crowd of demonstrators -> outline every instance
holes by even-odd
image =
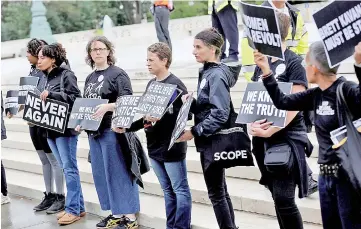
[[[208,195],[212,203],[219,227],[223,229],[236,229],[234,210],[227,188],[225,176],[225,169],[218,166],[212,166],[209,161],[205,159],[205,154],[210,153],[212,143],[208,140],[214,134],[223,128],[225,128],[230,116],[231,102],[230,88],[234,86],[238,78],[238,74],[240,70],[240,66],[230,67],[218,61],[224,41],[221,34],[214,28],[203,30],[195,36],[193,53],[197,62],[203,64],[199,76],[197,90],[197,100],[194,100],[191,107],[191,111],[194,115],[195,124],[190,130],[186,130],[182,136],[178,139],[179,142],[188,141],[194,139],[196,146],[197,152],[200,152],[201,162],[204,177],[208,192]],[[187,99],[191,94],[183,96],[183,100]]]
[[[174,9],[173,0],[152,0],[152,4],[150,10],[153,15],[157,37],[159,41],[159,42],[163,42],[167,44],[172,50],[172,44],[169,31],[169,26],[170,14]]]
[[[64,225],[71,224],[77,221],[85,214],[84,201],[81,186],[76,154],[77,152],[78,133],[73,129],[66,129],[64,133],[61,133],[47,129],[47,139],[51,150],[63,170],[65,177],[67,192],[65,202],[65,210],[57,214],[59,224]],[[47,80],[43,91],[40,95],[40,98],[45,101],[47,98],[67,103],[69,106],[70,111],[76,98],[81,96],[81,94],[77,84],[77,79],[73,72],[67,68],[61,66],[62,64],[67,62],[65,49],[58,43],[41,46],[38,51],[38,61],[37,66],[44,74]]]
[[[138,223],[135,214],[139,212],[140,208],[138,187],[127,169],[126,161],[117,137],[118,133],[111,131],[112,111],[114,110],[116,100],[120,96],[133,94],[130,79],[125,71],[115,65],[114,48],[112,43],[105,36],[97,36],[89,41],[86,48],[87,54],[86,61],[94,71],[86,78],[83,97],[95,99],[108,99],[109,103],[100,105],[93,117],[99,118],[103,117],[100,127],[97,131],[87,131],[90,149],[90,154],[92,170],[95,185],[101,207],[105,211],[110,210],[111,214],[96,225],[97,228],[102,228],[133,229],[138,228]],[[79,131],[82,126],[78,126],[75,130]]]
[[[169,71],[172,60],[171,50],[167,44],[163,43],[156,43],[148,47],[147,52],[147,64],[149,72],[156,77],[148,82],[147,88],[154,82],[176,85],[180,91],[176,90],[168,104],[169,107],[163,117],[160,119],[155,118],[148,115],[134,122],[130,128],[126,129],[119,129],[115,131],[122,132],[126,131],[130,132],[144,129],[146,134],[148,153],[154,173],[155,172],[164,194],[166,213],[166,228],[170,229],[174,228],[191,229],[191,208],[192,202],[190,190],[188,183],[187,174],[186,158],[187,146],[187,142],[176,143],[169,149],[172,134],[179,113],[182,106],[181,96],[188,93],[187,89],[181,80]]]
[[[318,41],[311,45],[305,59],[307,77],[310,83],[318,84],[318,87],[289,95],[285,95],[279,88],[273,72],[269,64],[266,56],[256,51],[254,55],[255,61],[262,72],[262,80],[273,101],[275,106],[279,109],[294,111],[305,110],[312,110],[315,115],[315,128],[319,146],[318,164],[320,164],[319,187],[321,211],[323,226],[326,229],[340,228],[345,229],[352,229],[361,228],[360,205],[359,193],[354,188],[348,178],[349,169],[340,166],[341,160],[336,150],[332,147],[333,143],[330,136],[330,132],[340,127],[341,120],[338,120],[337,109],[337,90],[342,90],[346,102],[353,117],[357,119],[361,117],[361,79],[360,69],[361,59],[361,42],[355,47],[355,71],[360,84],[348,81],[343,77],[337,77],[338,66],[334,67],[329,66],[326,53],[322,41]],[[328,103],[327,109],[334,112],[323,112],[323,104]]]
[[[299,188],[299,197],[302,198],[307,195],[308,187],[307,163],[304,155],[310,155],[312,151],[312,146],[308,139],[304,122],[302,112],[293,111],[287,113],[285,128],[269,127],[273,124],[262,120],[258,121],[252,124],[250,129],[250,133],[253,137],[252,141],[253,145],[253,152],[255,156],[262,175],[260,183],[267,186],[272,194],[275,204],[275,209],[280,227],[298,229],[303,228],[303,223],[302,218],[295,202],[295,191],[297,184]],[[286,47],[286,38],[289,30],[290,22],[289,17],[285,14],[281,13],[277,13],[277,17],[279,25],[282,44],[282,48],[285,57],[285,61],[272,57],[268,57],[267,60],[273,72],[275,72],[275,77],[278,82],[289,82],[293,83],[291,94],[307,90],[308,84],[304,67],[302,65],[302,58]],[[268,171],[264,163],[265,157],[265,151],[271,151],[276,149],[287,149],[294,157],[291,159],[289,168],[286,168],[277,172]],[[252,80],[256,82],[261,80],[262,70],[256,66]]]
[[[225,63],[232,62],[238,62],[239,58],[238,57],[239,51],[238,45],[239,47],[239,34],[238,25],[237,12],[239,9],[239,2],[234,0],[208,0],[208,14],[211,14],[212,23],[212,27],[216,28],[223,37],[224,43],[221,48],[220,56],[220,60]],[[226,49],[226,40],[228,40],[230,45],[228,52],[228,58],[225,53]]]

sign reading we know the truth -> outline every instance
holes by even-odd
[[[250,123],[254,122],[258,120],[267,119],[268,122],[273,122],[273,125],[279,127],[284,127],[286,119],[287,112],[283,110],[278,110],[274,105],[272,100],[263,84],[264,83],[248,83],[242,102],[240,111],[237,118],[236,123]],[[292,83],[283,83],[279,82],[278,84],[281,90],[286,94],[290,94],[292,87]]]
[[[67,116],[69,108],[69,104],[55,100],[50,99],[46,99],[46,101],[42,101],[39,96],[32,92],[28,92],[25,102],[25,106],[23,115],[23,119],[35,125],[62,133],[64,133],[66,128],[67,120]]]

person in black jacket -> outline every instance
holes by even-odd
[[[111,210],[112,214],[99,222],[95,227],[101,228],[134,229],[138,228],[138,223],[135,215],[140,209],[138,185],[136,183],[127,167],[124,155],[119,144],[116,133],[111,130],[111,126],[112,116],[116,100],[120,96],[133,94],[130,79],[125,71],[115,65],[114,48],[112,43],[105,36],[96,36],[88,42],[86,47],[87,55],[86,59],[87,63],[94,71],[86,78],[84,90],[84,98],[102,99],[108,99],[110,103],[99,105],[93,117],[103,118],[99,128],[96,132],[87,131],[90,149],[90,154],[93,177],[99,200],[102,210]],[[78,126],[75,130],[79,131],[82,126]]]
[[[45,196],[39,205],[34,207],[34,211],[40,211],[47,210],[46,213],[51,214],[63,211],[65,206],[64,185],[64,178],[63,171],[53,153],[52,153],[47,141],[46,129],[28,123],[29,125],[29,131],[34,147],[38,154],[41,162],[42,163],[43,175],[46,191],[44,194]],[[38,56],[37,50],[44,45],[48,45],[45,41],[34,38],[27,43],[27,58],[31,65],[29,76],[34,76],[39,78],[37,89],[40,92],[44,91],[47,79],[42,71],[37,68]],[[54,189],[54,183],[55,181],[56,191]],[[8,113],[9,119],[11,117]]]
[[[65,203],[65,210],[57,215],[58,223],[62,225],[65,225],[73,223],[79,220],[80,216],[84,216],[85,212],[83,196],[81,186],[76,154],[77,150],[78,133],[75,131],[67,128],[64,133],[60,133],[48,129],[47,132],[48,143],[52,152],[63,169],[64,171],[67,189],[67,193]],[[77,84],[77,79],[72,71],[62,67],[60,65],[66,61],[66,52],[59,43],[41,46],[38,51],[38,67],[45,75],[47,80],[44,90],[39,97],[43,100],[50,99],[61,101],[69,104],[69,115],[76,98],[81,96],[81,94]]]
[[[156,43],[148,47],[147,62],[148,69],[150,73],[157,76],[149,81],[147,88],[154,82],[177,85],[177,89],[181,90],[174,93],[169,104],[168,109],[162,118],[159,120],[148,115],[136,121],[132,125],[127,131],[137,131],[144,128],[146,134],[148,153],[151,161],[152,167],[159,181],[164,193],[167,220],[166,229],[191,229],[191,207],[192,203],[190,189],[188,183],[186,162],[187,142],[176,143],[168,150],[170,143],[173,130],[176,125],[177,117],[182,106],[181,96],[187,94],[187,88],[179,78],[168,71],[172,60],[171,51],[168,45],[164,43]]]
[[[193,53],[198,63],[203,63],[203,68],[201,69],[198,81],[197,100],[192,104],[191,111],[195,116],[195,125],[189,130],[185,130],[184,134],[178,139],[179,142],[188,141],[194,138],[197,150],[200,154],[202,167],[209,197],[212,203],[219,227],[222,229],[236,229],[234,211],[227,189],[225,177],[225,169],[209,165],[208,161],[204,159],[204,155],[208,153],[211,149],[208,138],[223,128],[225,128],[230,115],[230,105],[231,101],[230,88],[234,86],[238,78],[240,66],[235,66],[232,68],[224,64],[219,63],[218,60],[224,41],[220,33],[215,28],[210,28],[199,33],[195,36]],[[183,101],[190,95],[183,96]]]
[[[259,124],[263,122],[261,120],[251,124],[250,134],[253,135],[252,141],[253,149],[252,151],[255,156],[262,175],[260,183],[267,186],[271,192],[275,203],[275,207],[278,220],[280,227],[284,229],[298,229],[303,228],[303,223],[301,215],[295,202],[295,193],[296,185],[299,185],[299,195],[301,199],[306,195],[308,187],[308,176],[306,172],[307,163],[305,159],[305,150],[297,150],[297,148],[304,149],[304,142],[309,142],[307,135],[303,112],[287,112],[285,128],[269,127],[268,123]],[[278,82],[288,82],[293,84],[291,93],[305,91],[308,85],[305,71],[302,65],[302,58],[286,47],[286,39],[290,25],[290,19],[285,13],[276,13],[279,26],[282,43],[282,49],[284,53],[284,60],[273,57],[268,57],[268,62],[271,68],[275,73]],[[292,148],[291,152],[294,156],[292,159],[293,166],[287,171],[282,170],[280,173],[272,173],[268,171],[264,164],[265,158],[265,151],[269,150],[280,145],[286,145]],[[262,74],[260,67],[256,67],[251,81],[259,81]],[[291,134],[304,135],[304,141],[292,141]],[[259,128],[253,128],[262,125],[265,130],[259,131]]]
[[[361,117],[361,77],[359,67],[355,66],[357,77],[359,81],[359,85],[347,80],[343,77],[337,78],[336,74],[339,66],[329,67],[326,53],[322,41],[318,41],[311,45],[305,60],[307,77],[310,83],[318,84],[318,87],[290,95],[286,95],[280,91],[276,80],[267,60],[267,57],[255,50],[254,58],[256,63],[262,71],[262,76],[263,82],[275,105],[278,109],[295,111],[304,110],[313,110],[315,117],[315,128],[317,137],[319,144],[319,152],[318,163],[320,164],[319,187],[321,210],[323,225],[324,229],[357,229],[361,228],[360,208],[356,193],[347,177],[347,169],[340,167],[340,159],[335,151],[332,147],[333,143],[330,137],[330,132],[340,127],[336,108],[337,96],[336,92],[339,85],[344,82],[343,91],[346,102],[354,118],[357,119]],[[355,49],[355,55],[356,65],[361,64],[361,42]]]

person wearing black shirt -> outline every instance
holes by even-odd
[[[312,44],[306,56],[306,71],[309,82],[319,86],[303,92],[287,95],[281,92],[266,57],[262,54],[256,51],[254,55],[256,64],[261,68],[263,82],[275,105],[278,109],[295,111],[302,110],[313,110],[315,117],[315,128],[317,137],[319,144],[319,152],[318,163],[320,164],[319,187],[321,210],[323,225],[324,229],[357,229],[361,228],[360,206],[355,191],[347,178],[346,170],[339,166],[340,160],[332,147],[333,143],[330,137],[330,132],[340,127],[336,108],[337,96],[336,92],[339,85],[344,82],[343,89],[346,102],[354,118],[357,119],[361,117],[361,76],[359,67],[355,66],[359,85],[349,81],[342,77],[337,78],[338,65],[333,68],[329,67],[326,53],[322,41],[319,41]],[[361,42],[355,49],[355,59],[357,65],[361,64]]]
[[[235,66],[231,67],[219,62],[218,61],[224,41],[220,33],[215,28],[211,28],[202,31],[195,36],[193,54],[195,55],[197,62],[202,63],[203,67],[200,71],[197,90],[197,100],[194,100],[191,107],[191,111],[195,116],[195,125],[189,130],[185,130],[184,134],[178,139],[179,142],[188,141],[194,138],[197,150],[200,154],[202,168],[206,185],[208,190],[208,195],[212,203],[219,227],[222,229],[236,229],[234,210],[227,188],[225,174],[225,169],[217,166],[212,166],[209,160],[205,160],[205,154],[210,153],[212,149],[210,142],[210,138],[219,131],[227,127],[231,109],[231,101],[230,88],[236,84],[240,70],[240,66]],[[191,95],[187,94],[182,99],[184,100]]]
[[[79,220],[81,216],[85,215],[84,201],[81,186],[76,154],[77,150],[78,135],[73,129],[66,129],[64,133],[60,133],[49,129],[45,131],[47,132],[48,143],[52,152],[61,166],[64,172],[66,182],[67,192],[65,202],[65,210],[57,215],[59,225],[66,225],[71,224]],[[45,74],[46,82],[44,89],[40,95],[41,100],[51,99],[67,103],[69,104],[69,116],[76,97],[81,97],[81,94],[77,84],[77,79],[73,72],[61,66],[65,62],[67,62],[65,49],[58,43],[48,45],[44,45],[38,49],[38,68]]]
[[[94,71],[85,79],[84,98],[103,99],[108,99],[110,103],[99,105],[93,117],[103,118],[98,131],[91,132],[87,130],[90,149],[90,154],[92,170],[94,182],[102,210],[110,210],[112,214],[99,222],[95,227],[100,228],[134,229],[139,227],[135,215],[140,209],[138,186],[133,178],[127,168],[125,159],[118,141],[117,134],[111,130],[112,112],[114,109],[116,100],[120,96],[133,94],[130,79],[125,71],[115,65],[114,48],[111,42],[105,36],[96,36],[88,42],[86,47],[87,55],[86,61]],[[79,131],[82,127],[78,126],[75,130]]]
[[[65,206],[64,185],[64,177],[62,169],[55,156],[52,152],[47,141],[46,130],[45,128],[29,124],[29,131],[34,147],[38,154],[42,165],[43,175],[46,191],[44,194],[45,196],[39,205],[34,207],[34,211],[40,211],[47,210],[46,213],[51,214],[63,211]],[[47,79],[42,71],[37,68],[38,56],[37,50],[44,45],[48,45],[45,41],[34,38],[27,43],[27,58],[31,65],[31,68],[29,76],[34,76],[39,78],[37,89],[39,92],[43,92],[45,88]],[[56,191],[55,192],[53,184],[55,180]],[[8,113],[8,117],[10,118],[13,116]]]
[[[152,167],[159,181],[164,193],[167,221],[166,226],[167,229],[179,228],[186,229],[191,229],[191,207],[192,203],[190,189],[188,183],[186,162],[187,142],[176,143],[168,150],[170,143],[173,130],[176,125],[177,117],[182,106],[181,96],[187,94],[187,88],[179,78],[168,71],[172,60],[171,51],[168,45],[164,43],[156,43],[148,47],[147,60],[148,71],[156,77],[149,81],[147,88],[154,82],[177,85],[177,89],[181,90],[174,93],[172,97],[167,110],[163,117],[159,120],[148,115],[141,119],[133,123],[131,127],[126,131],[136,131],[143,128],[146,134],[148,153],[151,161]]]
[[[303,117],[303,112],[287,112],[285,128],[268,127],[267,123],[261,124],[265,127],[262,129],[258,128],[262,122],[261,120],[251,124],[250,133],[253,137],[252,141],[253,151],[262,175],[260,182],[268,187],[272,194],[275,204],[276,213],[280,227],[283,229],[299,229],[303,228],[303,223],[301,215],[295,202],[295,189],[297,184],[300,188],[299,195],[301,198],[305,196],[302,186],[307,186],[307,180],[305,154],[305,150],[299,151],[295,149],[297,146],[292,149],[293,159],[293,165],[291,171],[282,171],[282,174],[269,172],[264,164],[265,156],[266,151],[281,144],[285,144],[293,147],[294,146],[290,141],[290,137],[291,133],[302,134],[306,137],[306,128]],[[282,82],[289,82],[293,84],[291,93],[295,93],[305,91],[308,85],[306,77],[305,71],[302,65],[302,58],[290,50],[286,48],[286,39],[290,25],[290,19],[286,14],[280,13],[276,14],[279,26],[282,43],[282,49],[284,53],[284,61],[274,57],[268,57],[267,60],[271,68],[275,73],[277,81]],[[263,72],[257,66],[251,81],[258,81]],[[307,136],[304,140],[308,141]],[[301,145],[297,141],[297,145]]]

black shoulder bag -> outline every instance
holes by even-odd
[[[335,150],[337,156],[340,160],[342,170],[348,178],[356,192],[357,192],[360,197],[361,193],[361,142],[361,135],[355,127],[353,123],[353,115],[352,115],[344,97],[343,88],[344,83],[341,83],[337,88],[337,113],[340,126],[345,125],[347,130],[347,139],[345,143]]]

